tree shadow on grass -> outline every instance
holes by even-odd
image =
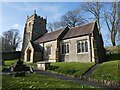
[[[57,66],[50,66],[49,65],[48,70],[54,70],[60,68]]]

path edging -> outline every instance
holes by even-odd
[[[107,86],[120,87],[120,84],[112,81],[110,80],[100,80],[92,78],[85,77],[81,77],[81,80],[84,80],[94,82],[101,83],[107,85]]]
[[[88,81],[93,82],[95,82],[107,85],[108,86],[116,87],[120,87],[120,84],[112,81],[110,80],[100,80],[88,77],[82,76],[80,76],[79,79]],[[48,70],[50,71],[50,72],[58,74],[67,76],[75,78],[79,78],[74,76],[63,74],[64,73],[60,73]]]

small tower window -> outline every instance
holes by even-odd
[[[31,23],[29,23],[29,26],[31,26]]]

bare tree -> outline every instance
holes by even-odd
[[[16,50],[21,42],[21,39],[19,35],[19,31],[16,29],[11,29],[5,32],[3,32],[2,37],[2,48],[3,52],[11,52],[16,51]]]
[[[94,19],[97,19],[98,27],[100,32],[101,25],[100,24],[101,15],[102,3],[100,2],[88,2],[82,5],[82,9],[83,11],[91,13],[94,17]]]
[[[48,23],[47,27],[48,25],[48,31],[52,31],[51,32],[56,30],[62,28],[61,23],[56,21],[57,22],[49,23]]]
[[[111,41],[113,46],[117,45],[116,44],[116,41],[115,41],[117,33],[120,28],[119,27],[120,19],[119,21],[119,16],[118,15],[120,14],[117,13],[118,5],[115,1],[114,3],[111,3],[111,11],[105,12],[104,13],[104,19],[108,28],[108,29],[110,32]]]
[[[51,31],[52,31],[66,27],[66,26],[73,27],[80,25],[86,22],[87,22],[87,20],[81,17],[80,12],[80,10],[78,9],[70,11],[66,12],[63,16],[62,15],[60,21],[51,23],[48,23],[48,30]]]
[[[81,17],[80,12],[81,11],[77,9],[75,10],[66,12],[66,14],[61,17],[61,21],[59,22],[61,22],[61,26],[63,26],[63,27],[67,25],[68,26],[70,27],[74,27],[82,24],[86,22],[86,20],[85,19]]]
[[[118,2],[118,7],[117,12],[119,21],[118,26],[118,36],[117,40],[119,47],[120,45],[120,2]]]

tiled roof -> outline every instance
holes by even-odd
[[[91,23],[86,24],[74,27],[68,30],[68,32],[64,35],[63,35],[62,39],[64,39],[76,37],[90,34],[91,32],[92,34],[93,27],[95,24],[95,22],[91,22]],[[65,29],[59,29],[61,30],[52,31],[54,32],[47,33],[35,41],[35,43],[40,43],[49,41],[57,39],[64,30]]]
[[[54,32],[47,33],[35,41],[36,43],[40,43],[49,41],[57,39],[61,33],[62,33],[64,29],[59,29],[61,30],[52,31]]]
[[[92,32],[93,26],[95,23],[96,22],[91,22],[93,23],[90,23],[83,25],[71,28],[65,35],[62,39],[65,39],[79,36],[86,35]]]

